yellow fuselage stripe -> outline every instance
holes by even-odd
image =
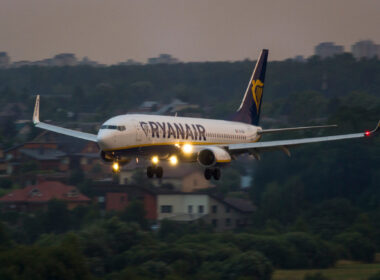
[[[260,140],[261,137],[260,137],[255,141],[249,142],[229,143],[223,143],[217,142],[213,143],[209,142],[191,142],[175,143],[171,142],[161,143],[150,143],[135,145],[120,147],[113,149],[109,149],[103,151],[107,152],[111,152],[114,151],[125,150],[135,148],[145,147],[154,146],[158,146],[169,145],[173,146],[177,144],[182,144],[201,145],[220,145],[239,144],[250,143],[254,143]]]

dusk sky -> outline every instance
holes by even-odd
[[[323,41],[332,41],[345,46],[345,50],[350,50],[350,45],[358,40],[371,39],[380,45],[380,0],[266,0],[262,1],[248,0],[70,0],[0,0],[0,51],[7,51],[13,61],[24,60],[38,60],[51,57],[58,53],[68,52],[75,53],[79,59],[85,56],[102,63],[112,64],[130,59],[145,62],[148,57],[154,57],[161,53],[168,53],[183,61],[205,61],[255,59],[262,48],[269,48],[271,60],[279,60],[297,55],[309,56],[313,54],[314,46]]]

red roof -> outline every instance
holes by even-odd
[[[40,184],[32,186],[28,186],[23,189],[14,190],[14,191],[0,198],[0,202],[47,202],[50,200],[55,199],[67,201],[79,201],[81,202],[86,201],[86,202],[91,200],[88,197],[82,194],[73,186],[66,185],[60,182],[54,181],[45,181]]]

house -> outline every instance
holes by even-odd
[[[60,182],[54,181],[46,181],[36,185],[27,186],[26,188],[14,190],[0,198],[0,203],[3,210],[14,210],[23,211],[46,210],[49,201],[56,199],[65,202],[70,210],[80,205],[88,205],[92,201],[88,197],[80,193],[74,186],[66,185]]]
[[[224,231],[238,229],[251,225],[251,215],[256,209],[252,202],[246,199],[234,198],[224,198],[218,195],[203,193],[185,193],[169,191],[160,191],[156,193],[157,199],[157,220],[160,221],[164,219],[181,222],[192,222],[197,220],[201,220],[208,224],[212,225],[216,231]]]
[[[11,148],[5,151],[7,161],[9,166],[8,170],[9,174],[16,175],[21,174],[25,175],[27,171],[40,171],[51,176],[52,172],[57,172],[64,177],[68,178],[73,170],[81,169],[85,173],[87,178],[94,179],[100,179],[110,174],[110,165],[103,162],[99,155],[99,149],[96,143],[77,139],[67,136],[44,131],[30,142],[25,143]],[[24,168],[28,165],[27,170]]]
[[[252,202],[246,199],[234,198],[224,198],[220,196],[216,195],[210,195],[209,206],[209,215],[205,219],[206,223],[212,224],[216,231],[222,231],[245,227],[246,226],[251,225],[251,221],[250,216],[256,209]]]
[[[165,192],[157,193],[157,220],[160,221],[166,219],[174,221],[185,222],[191,222],[202,218],[209,214],[209,198],[208,194],[202,193],[192,193],[170,192]]]
[[[8,170],[7,172],[11,175],[25,175],[26,172],[35,170],[54,171],[67,171],[69,168],[69,161],[66,153],[58,149],[57,143],[48,143],[28,142],[23,144],[13,147],[4,151],[6,160],[8,165]]]
[[[152,186],[143,186],[131,184],[125,185],[121,185],[114,182],[96,182],[91,188],[94,203],[98,203],[101,209],[108,211],[121,211],[125,209],[131,201],[140,201],[143,203],[147,219],[153,222],[159,222],[165,219],[173,221],[186,223],[189,222],[202,221],[208,224],[213,225],[216,231],[232,230],[250,225],[251,221],[250,216],[256,209],[249,200],[236,198],[226,198],[205,192],[185,192]]]
[[[91,190],[93,197],[93,201],[99,205],[102,210],[109,211],[121,211],[125,209],[131,201],[137,200],[143,203],[147,219],[153,221],[157,220],[157,204],[156,191],[152,189],[129,184],[130,185],[121,185],[111,181],[109,182],[103,181],[101,182],[96,182],[91,186]]]

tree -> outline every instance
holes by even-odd
[[[148,229],[148,223],[146,218],[146,213],[143,202],[139,201],[131,201],[121,214],[120,216],[122,221],[129,222],[134,222],[140,225],[140,227],[144,229]]]

